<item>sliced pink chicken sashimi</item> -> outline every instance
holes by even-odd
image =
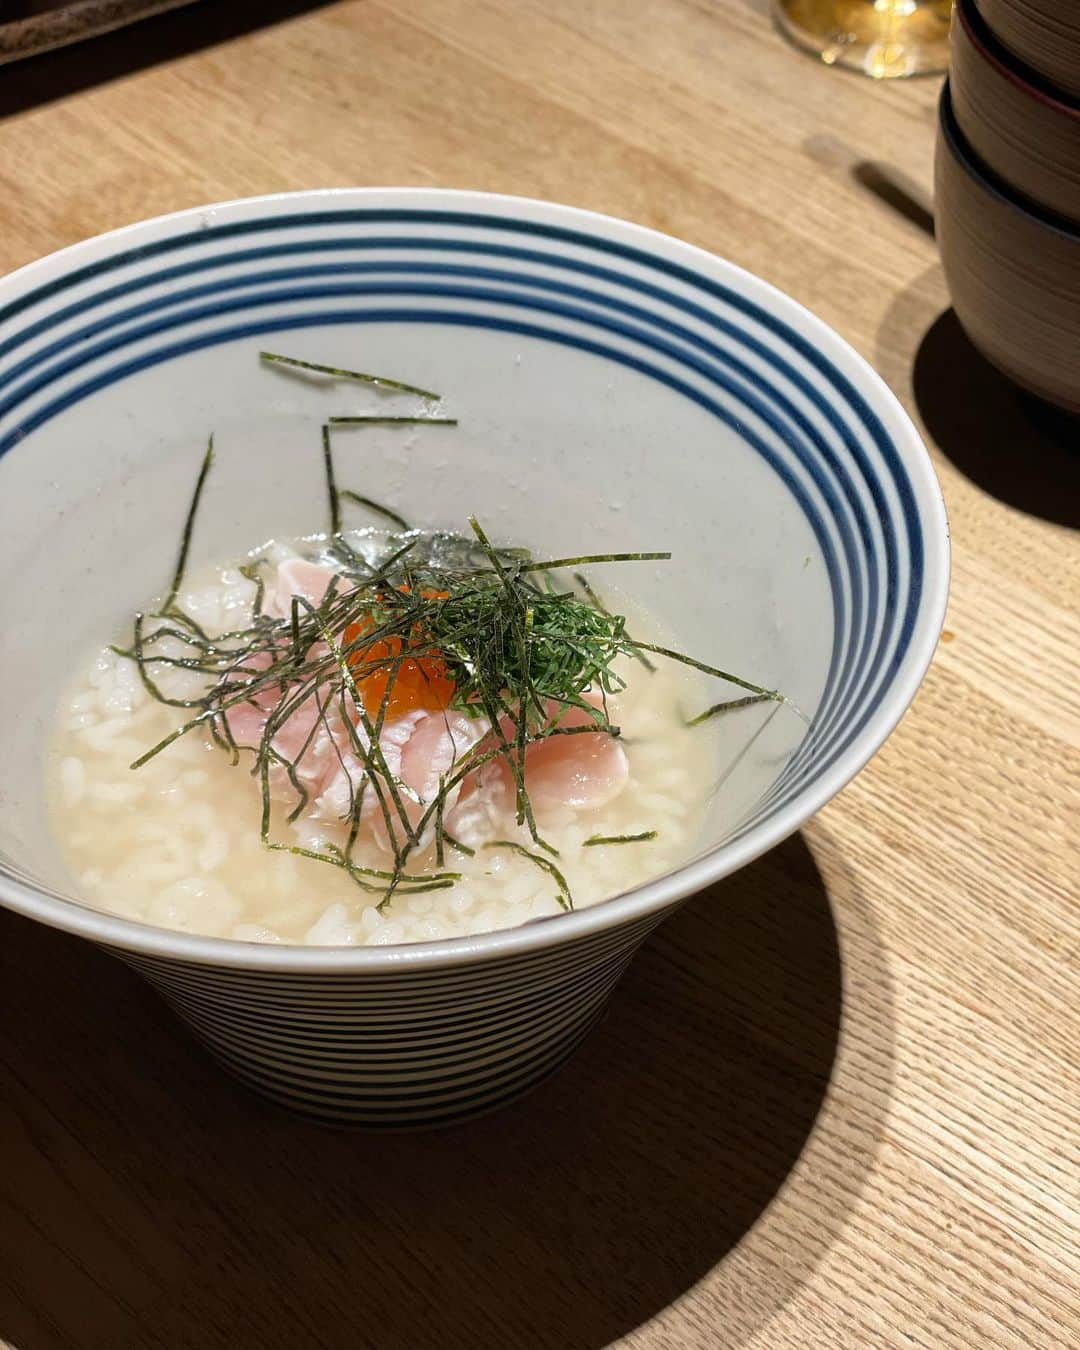
[[[385,723],[378,740],[382,758],[374,774],[385,797],[385,772],[406,790],[399,794],[407,818],[415,826],[467,753],[488,738],[481,750],[495,746],[488,721],[457,710],[414,710]],[[346,726],[337,705],[321,709],[315,693],[303,700],[276,731],[271,747],[293,766],[297,778],[312,795],[311,815],[324,820],[347,818],[353,798],[367,770],[364,757],[357,753],[354,736],[365,751],[368,741],[362,725]],[[612,801],[625,787],[629,772],[625,751],[616,739],[600,730],[554,735],[529,745],[525,751],[524,784],[532,804],[541,811],[557,808],[596,809]],[[442,808],[448,827],[473,825],[514,809],[514,775],[505,757],[499,755],[450,789]],[[281,563],[266,590],[265,612],[272,617],[288,618],[295,595],[316,606],[323,600],[334,574],[330,568],[298,558]],[[257,748],[269,717],[284,696],[274,687],[230,708],[225,716],[237,745]],[[552,725],[565,729],[587,726],[592,720],[587,711],[552,702],[548,705]],[[377,791],[366,792],[362,814],[375,822],[377,836],[387,842]],[[283,769],[273,773],[274,789],[291,790]],[[511,719],[502,719],[502,734],[513,744],[516,730]],[[599,697],[587,693],[586,700],[600,707]]]
[[[290,617],[293,597],[299,597],[315,607],[321,604],[336,572],[325,565],[298,558],[293,558],[280,563],[272,583],[267,587],[263,610],[272,617],[285,618]]]
[[[534,807],[545,809],[564,807],[595,809],[607,804],[620,794],[628,781],[629,768],[625,751],[617,739],[598,729],[595,733],[555,734],[526,747],[523,779],[525,789]],[[568,729],[590,725],[594,720],[584,709],[566,708],[552,701],[548,709],[552,727]],[[514,793],[514,775],[505,757],[500,757],[480,771],[487,782],[500,777],[507,794]],[[512,744],[516,730],[510,719],[503,719],[502,733]],[[602,705],[599,696],[586,693],[585,700],[598,708]]]

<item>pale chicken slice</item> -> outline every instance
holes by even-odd
[[[395,781],[405,815],[415,827],[459,762],[484,739],[493,748],[489,722],[457,711],[415,709],[384,724],[379,737],[381,756],[375,775],[389,804],[385,774]],[[314,693],[296,706],[273,737],[273,749],[292,764],[298,780],[312,793],[311,816],[324,820],[345,820],[368,769],[368,737],[355,716],[347,726],[337,706],[321,708]],[[601,730],[555,735],[530,745],[525,751],[524,783],[531,802],[538,811],[561,808],[596,809],[612,801],[625,788],[629,770],[625,752],[619,741]],[[448,830],[490,837],[500,819],[514,812],[514,776],[505,757],[499,756],[449,789],[443,809]],[[336,573],[329,567],[299,558],[281,562],[266,591],[265,612],[272,617],[288,617],[295,595],[316,606],[322,602]],[[269,688],[227,711],[230,730],[238,744],[257,747],[269,716],[281,701],[281,691]],[[587,710],[548,703],[550,723],[561,729],[587,727],[592,720]],[[376,837],[388,845],[380,794],[370,785],[364,795],[363,818],[372,820]],[[512,742],[516,731],[510,718],[502,721],[503,734]],[[284,772],[279,765],[274,774],[275,787],[287,790]],[[600,708],[600,696],[589,693],[586,701]],[[390,805],[391,819],[400,827],[395,806]]]
[[[287,716],[272,739],[271,748],[292,766],[300,782],[311,791],[321,792],[324,783],[338,762],[334,743],[347,739],[338,717],[331,710],[322,713],[314,695],[310,695]],[[261,743],[268,718],[280,702],[280,692],[274,689],[256,694],[253,699],[233,706],[225,714],[231,734],[238,746],[257,749]],[[272,770],[275,778],[284,774],[283,766],[275,765]]]
[[[430,712],[415,728],[401,751],[400,775],[404,783],[416,793],[422,804],[414,809],[414,803],[405,803],[415,824],[438,794],[442,778],[451,776],[458,761],[485,736],[490,726],[486,720],[469,718],[461,712]],[[460,794],[461,784],[455,784],[449,789],[443,808],[444,812],[452,809]]]
[[[300,703],[283,722],[272,740],[272,749],[291,763],[298,778],[309,790],[320,791],[336,760],[334,714],[322,708],[313,694]],[[290,616],[293,596],[299,596],[315,606],[322,602],[335,575],[331,567],[295,557],[280,563],[266,588],[263,612],[274,619]],[[253,748],[259,747],[270,714],[279,706],[283,696],[276,686],[255,693],[251,700],[233,705],[225,714],[230,733],[238,745]],[[270,665],[271,656],[265,652],[247,658],[245,665]],[[284,770],[277,765],[274,779],[284,776]]]
[[[629,767],[625,751],[617,739],[599,729],[594,733],[586,731],[568,735],[556,734],[528,746],[525,752],[524,781],[526,791],[534,808],[542,810],[570,807],[584,810],[601,808],[619,795],[628,781]],[[505,757],[501,755],[483,767],[468,785],[470,790],[484,791],[486,814],[511,807],[515,793],[513,773]],[[565,729],[590,725],[594,721],[585,709],[569,708],[552,702],[547,706],[551,723]],[[505,718],[501,724],[504,736],[512,743],[515,733],[514,724]],[[589,693],[584,700],[599,708],[601,704],[600,696]]]
[[[568,806],[577,809],[597,809],[609,803],[622,792],[628,780],[629,768],[626,754],[619,740],[600,730],[569,735],[555,735],[529,746],[525,754],[524,785],[532,804],[540,810]],[[583,709],[570,709],[557,722],[561,729],[589,725],[593,719]]]
[[[299,597],[316,607],[322,602],[331,583],[336,574],[332,569],[322,564],[299,558],[293,558],[280,563],[272,580],[266,589],[263,611],[271,617],[283,618],[290,617],[293,597]],[[342,591],[342,583],[339,579],[338,591]]]
[[[326,773],[320,785],[318,797],[314,804],[313,814],[323,819],[345,819],[351,811],[353,797],[367,771],[366,756],[358,755],[348,729],[338,720],[336,724],[336,747],[331,747]],[[386,724],[382,729],[378,742],[383,759],[375,774],[394,819],[396,811],[385,783],[386,772],[394,779],[400,779],[403,750],[417,725],[429,715],[422,710],[417,710]],[[382,810],[377,792],[369,788],[365,793],[362,816],[374,819],[378,826],[382,821]],[[357,726],[354,733],[361,746],[367,749],[369,743],[363,727]],[[403,795],[402,800],[408,814],[416,806]]]

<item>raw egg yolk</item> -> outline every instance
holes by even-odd
[[[357,684],[367,715],[376,720],[386,700],[386,719],[391,720],[417,710],[442,711],[449,707],[455,688],[444,661],[436,655],[426,654],[421,657],[406,656],[397,664],[397,673],[387,699],[387,691],[394,668],[389,662],[409,649],[402,638],[396,635],[375,641],[349,655],[349,664],[357,670],[375,662],[386,662],[368,673],[358,675]],[[344,633],[346,645],[351,644],[372,626],[370,621],[348,624]],[[446,599],[446,592],[423,591],[424,599]]]

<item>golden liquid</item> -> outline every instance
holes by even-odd
[[[818,53],[824,62],[854,67],[875,78],[890,78],[945,71],[948,61],[948,38],[953,0],[776,0],[776,18],[783,31],[800,45]]]

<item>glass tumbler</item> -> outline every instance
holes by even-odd
[[[947,67],[952,0],[774,0],[775,17],[781,30],[798,45],[815,53],[827,64],[840,64],[879,79],[943,72]]]

